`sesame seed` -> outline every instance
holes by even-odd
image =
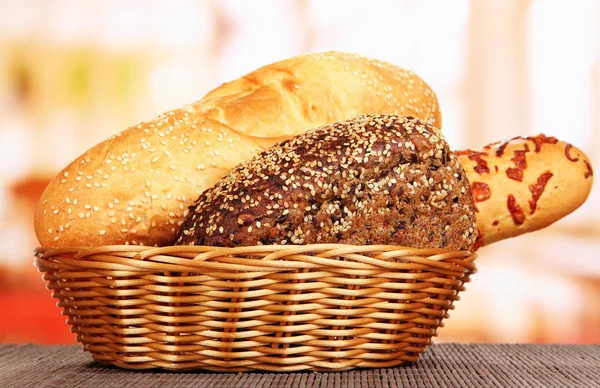
[[[379,214],[387,215],[398,207],[373,209],[367,194],[379,197],[397,195],[397,190],[404,190],[403,196],[408,198],[426,190],[430,199],[435,203],[442,201],[453,188],[440,186],[432,190],[436,182],[423,171],[420,162],[431,157],[438,157],[431,151],[439,146],[435,143],[437,136],[431,136],[431,129],[415,119],[381,115],[368,116],[327,128],[326,141],[333,140],[334,147],[321,147],[322,141],[316,142],[318,129],[296,137],[280,145],[273,147],[234,170],[214,187],[204,192],[192,212],[192,225],[181,233],[193,239],[200,232],[206,232],[207,237],[221,228],[230,228],[225,213],[243,214],[244,210],[265,209],[265,218],[260,220],[253,219],[252,225],[247,226],[240,217],[233,218],[233,226],[238,230],[244,230],[251,234],[253,226],[258,229],[271,228],[279,232],[279,244],[323,241],[324,232],[334,236],[352,229],[356,218]],[[389,165],[401,151],[405,162]],[[332,214],[323,220],[317,217],[320,210]],[[253,190],[263,184],[268,188],[257,195]],[[338,136],[344,136],[343,142],[335,143]],[[419,203],[420,208],[425,208],[429,204]],[[309,225],[322,225],[314,230]],[[297,228],[298,225],[308,225],[308,228]],[[211,208],[218,211],[205,214]],[[294,213],[293,217],[289,216],[291,208]],[[407,162],[416,158],[419,162]],[[358,182],[351,185],[347,182]]]

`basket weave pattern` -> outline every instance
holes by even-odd
[[[262,246],[231,248],[180,246],[158,248],[122,246],[87,248],[36,249],[35,263],[79,340],[96,361],[130,369],[162,368],[172,370],[200,369],[233,372],[255,370],[285,372],[302,370],[337,371],[363,367],[388,367],[416,361],[433,337],[474,271],[475,254],[469,252],[406,248],[394,246],[354,246],[335,244],[318,244],[299,246]]]

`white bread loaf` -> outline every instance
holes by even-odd
[[[479,233],[476,248],[546,227],[571,213],[585,202],[591,190],[593,182],[593,172],[590,160],[581,150],[556,138],[539,135],[534,137],[515,138],[508,141],[495,143],[478,150],[468,150],[456,152],[469,180],[476,208],[477,222]]]
[[[415,74],[387,63],[341,52],[327,52],[302,55],[263,67],[237,80],[220,86],[199,101],[127,129],[90,149],[60,172],[41,196],[35,215],[35,231],[41,245],[58,247],[73,246],[94,246],[118,244],[171,245],[175,239],[191,205],[201,192],[215,183],[233,167],[278,142],[315,127],[348,119],[363,113],[393,113],[413,116],[429,122],[439,128],[441,124],[437,98],[427,84]]]

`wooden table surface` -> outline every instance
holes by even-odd
[[[513,387],[600,387],[600,345],[545,345],[523,344],[515,345],[469,344],[438,344],[430,346],[418,363],[385,369],[371,369],[324,373],[303,372],[297,373],[251,373],[173,372],[159,370],[143,371],[132,371],[98,364],[79,345],[21,345],[1,344],[0,349],[0,387],[201,387],[223,388],[230,387],[347,387],[351,388],[370,387]]]

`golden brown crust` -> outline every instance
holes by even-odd
[[[574,211],[587,199],[593,183],[593,171],[589,159],[582,151],[571,145],[552,137],[539,135],[525,138],[518,137],[506,142],[495,143],[478,150],[468,150],[456,152],[468,176],[476,206],[479,235],[476,247],[487,245],[497,241],[535,231],[550,225]]]
[[[187,213],[187,208],[202,191],[211,186],[234,166],[278,142],[309,129],[350,118],[363,113],[396,113],[418,117],[439,127],[442,122],[435,93],[415,74],[386,63],[346,53],[330,52],[303,55],[266,66],[214,90],[199,101],[130,128],[90,149],[59,173],[42,195],[35,216],[35,231],[41,244],[47,246],[92,246],[118,244],[171,245]]]

